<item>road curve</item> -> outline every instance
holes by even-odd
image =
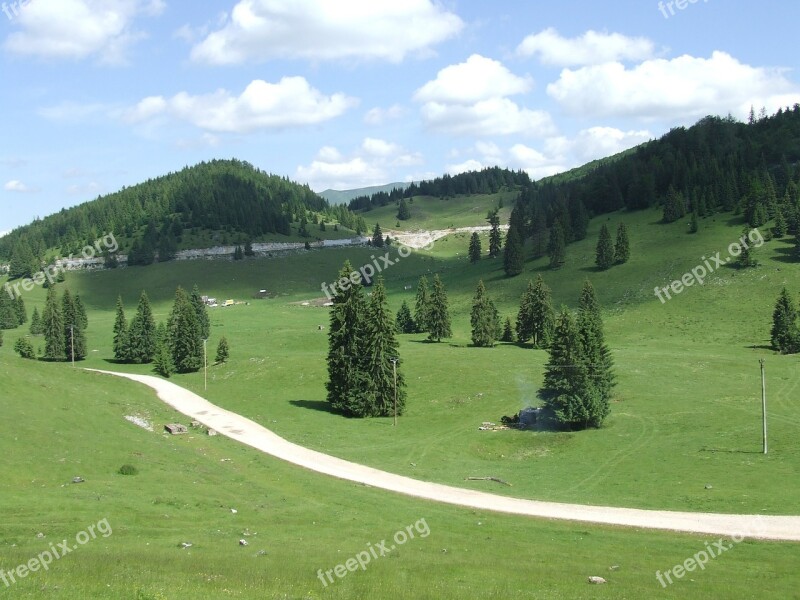
[[[152,376],[88,369],[94,372],[122,377],[141,383],[155,390],[159,398],[179,412],[232,439],[280,459],[326,475],[424,499],[483,510],[545,518],[630,527],[716,535],[730,537],[737,541],[739,537],[775,540],[800,541],[800,517],[678,512],[558,503],[515,498],[428,482],[390,473],[314,451],[287,441],[254,421],[216,406],[198,395],[166,380]]]

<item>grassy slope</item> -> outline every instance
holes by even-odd
[[[108,367],[113,300],[122,292],[130,311],[141,287],[147,288],[162,319],[176,283],[201,282],[211,295],[243,298],[265,285],[286,296],[213,312],[212,346],[223,331],[232,342],[232,362],[210,369],[209,399],[263,422],[282,435],[312,447],[416,477],[542,499],[709,511],[797,513],[796,389],[796,357],[779,357],[749,346],[766,343],[772,304],[782,284],[797,287],[797,265],[781,261],[784,242],[771,242],[758,253],[763,267],[743,273],[724,268],[702,288],[691,288],[664,306],[653,297],[652,289],[698,264],[701,255],[723,250],[740,232],[723,219],[705,220],[698,236],[684,235],[684,225],[657,226],[654,211],[622,216],[632,232],[632,262],[602,274],[593,272],[593,247],[600,221],[593,222],[588,240],[570,247],[567,267],[553,274],[540,261],[528,264],[526,276],[507,281],[493,261],[468,266],[464,258],[467,237],[438,242],[431,256],[414,255],[386,272],[394,308],[414,292],[402,289],[428,270],[440,270],[450,292],[456,336],[450,344],[420,344],[424,336],[404,336],[401,351],[409,387],[409,411],[395,431],[386,420],[352,421],[333,416],[324,410],[324,369],[326,310],[288,303],[316,296],[321,281],[330,280],[345,257],[356,263],[369,259],[369,249],[306,253],[285,259],[237,264],[199,261],[68,277],[71,288],[81,290],[91,314],[89,366]],[[164,440],[120,421],[133,410],[108,400],[117,394],[142,411],[170,419],[156,400],[132,384],[73,374],[64,366],[24,363],[10,356],[15,332],[7,332],[0,373],[11,407],[6,423],[36,420],[26,435],[34,438],[24,475],[5,473],[4,481],[43,481],[45,493],[34,484],[9,486],[1,501],[14,524],[14,548],[1,565],[8,569],[44,548],[32,536],[48,524],[38,511],[21,511],[36,498],[59,525],[57,540],[107,515],[114,526],[166,496],[184,512],[180,522],[138,519],[126,535],[96,541],[60,562],[75,565],[47,584],[87,590],[86,595],[99,595],[114,578],[93,573],[91,554],[107,547],[144,590],[167,590],[170,570],[185,573],[186,591],[196,594],[212,584],[247,598],[258,587],[291,597],[351,597],[392,593],[401,597],[473,597],[481,588],[483,597],[644,597],[660,589],[653,575],[703,548],[700,538],[611,530],[484,515],[408,500],[311,475],[219,440]],[[468,307],[477,279],[483,276],[504,314],[512,314],[527,278],[542,270],[557,302],[573,305],[584,276],[592,279],[607,310],[606,329],[618,366],[618,401],[605,429],[579,434],[477,432],[478,423],[512,413],[535,396],[546,354],[509,345],[486,350],[468,348]],[[715,596],[746,597],[755,586],[774,597],[789,595],[791,545],[745,544],[714,562],[710,569],[669,589],[677,597]],[[398,567],[393,557],[324,591],[313,575],[424,515],[435,533],[402,549]],[[294,521],[280,510],[254,511],[251,529],[271,531],[266,558],[237,547],[226,504],[256,503],[272,493],[295,509]],[[60,485],[76,474],[103,482],[103,494],[121,493],[107,505],[115,511],[86,510],[86,497],[63,509],[63,493],[87,488]],[[768,357],[771,455],[761,457],[757,357]],[[155,456],[125,494],[119,486],[130,481],[112,473],[121,463],[134,461],[131,449]],[[56,440],[95,471],[59,468],[46,449]],[[621,562],[623,570],[609,575],[614,587],[587,589],[582,578],[606,567]],[[209,536],[194,552],[190,565],[173,546],[184,538]],[[208,452],[218,447],[248,470],[232,474]],[[469,475],[494,475],[513,482],[513,489],[462,480]],[[202,374],[175,378],[178,383],[202,392]],[[54,411],[37,404],[45,397],[82,410]],[[342,534],[342,515],[354,516],[353,505],[360,515]],[[0,439],[3,445],[18,444],[18,428]],[[523,568],[538,586],[518,585]],[[43,299],[37,290],[26,297],[30,309]],[[90,427],[94,437],[85,436],[88,415],[101,411]],[[477,520],[492,528],[475,537]],[[224,541],[211,535],[217,528],[228,533]],[[264,568],[271,555],[281,567]],[[145,538],[159,550],[142,549]],[[221,497],[215,508],[206,499]]]

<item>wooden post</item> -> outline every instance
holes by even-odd
[[[766,456],[768,452],[767,431],[766,397],[765,359],[760,359],[761,378],[762,386],[762,411],[763,433],[763,452]]]

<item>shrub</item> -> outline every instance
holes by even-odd
[[[32,345],[28,339],[23,337],[17,340],[14,346],[14,350],[19,354],[21,358],[30,359],[35,359],[35,353],[34,349]]]
[[[124,464],[119,468],[118,473],[121,475],[138,475],[138,469],[132,465],[128,464]]]

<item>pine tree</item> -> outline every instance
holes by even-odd
[[[794,303],[784,287],[776,303],[773,314],[773,323],[771,331],[771,341],[773,349],[783,354],[791,354],[800,351],[800,332],[797,325],[797,312]]]
[[[74,301],[77,316],[84,331],[88,328],[88,319],[85,307],[83,303],[79,294],[76,294],[73,301]]]
[[[530,281],[526,290],[523,294],[517,319],[516,328],[518,339],[522,344],[530,340],[535,348],[545,348],[549,346],[553,334],[554,316],[551,300],[551,292],[540,273],[537,277],[535,285]]]
[[[17,295],[16,298],[14,307],[18,323],[21,325],[28,322],[27,312],[24,303],[23,299],[21,295]]]
[[[563,266],[565,262],[565,244],[564,231],[560,222],[556,220],[550,233],[550,238],[548,246],[548,252],[550,259],[550,268],[557,269]]]
[[[602,270],[607,270],[614,264],[615,258],[615,251],[611,236],[606,224],[603,224],[600,230],[599,237],[596,248],[596,265]]]
[[[402,414],[405,406],[405,381],[399,366],[392,362],[399,360],[399,345],[396,339],[395,321],[388,306],[383,278],[379,276],[373,289],[367,310],[364,330],[366,355],[365,372],[369,385],[364,405],[368,410],[367,416],[388,416],[394,414],[395,388],[395,371],[396,373],[396,388],[397,414]]]
[[[396,326],[399,333],[406,334],[414,333],[417,331],[417,327],[412,316],[410,309],[406,301],[404,301],[397,313],[396,320]]]
[[[699,228],[698,218],[697,217],[697,213],[693,211],[691,214],[689,226],[689,233],[694,234],[698,232]]]
[[[405,198],[401,198],[398,209],[397,219],[402,221],[407,220],[411,218],[410,208],[406,202]]]
[[[162,323],[159,327],[164,330],[164,335],[159,336],[156,344],[156,348],[153,360],[153,367],[156,372],[163,377],[168,378],[175,372],[175,368],[170,350],[168,337]]]
[[[430,292],[427,279],[423,274],[419,280],[416,295],[414,318],[417,332],[421,333],[430,331]]]
[[[118,296],[116,307],[116,315],[113,330],[113,350],[115,360],[125,362],[129,361],[129,356],[128,327],[121,296]]]
[[[65,346],[64,337],[64,321],[61,308],[57,298],[55,286],[51,286],[48,290],[46,302],[42,317],[45,342],[44,359],[54,361],[60,361],[66,358],[64,351]]]
[[[131,362],[146,364],[152,361],[156,351],[156,325],[146,292],[142,291],[136,313],[130,323],[128,330],[126,356]]]
[[[190,298],[191,302],[195,310],[200,328],[201,339],[208,339],[210,332],[210,321],[206,305],[201,296],[197,285],[195,283]]]
[[[472,264],[479,262],[481,258],[481,251],[482,253],[480,237],[477,232],[473,232],[470,240],[469,249],[469,259]]]
[[[35,359],[35,352],[33,346],[29,340],[25,337],[21,337],[16,340],[14,347],[14,350],[19,354],[21,358],[26,359]],[[0,345],[2,345],[2,336],[0,335],[0,341]],[[0,334],[3,333],[0,330]]]
[[[364,368],[366,349],[364,330],[365,325],[364,320],[367,309],[361,284],[351,284],[344,289],[337,286],[330,315],[328,362],[327,400],[332,409],[349,416],[362,415],[367,411],[363,401],[363,391],[369,387]],[[348,278],[353,270],[348,260],[339,273],[338,279]]]
[[[595,403],[590,407],[590,423],[596,427],[600,425],[609,413],[611,392],[614,385],[613,362],[610,351],[605,342],[600,307],[592,284],[587,279],[581,293],[577,322],[577,326],[582,344],[588,377],[597,395],[591,396]]]
[[[615,263],[624,264],[629,260],[630,254],[630,245],[626,225],[623,223],[619,223],[616,234],[615,255]]]
[[[86,356],[86,340],[80,317],[74,301],[70,293],[69,289],[65,289],[62,299],[62,312],[64,324],[64,339],[65,345],[64,352],[68,359],[83,360]]]
[[[778,238],[784,237],[787,233],[787,223],[782,210],[778,209],[776,213],[774,225],[772,229],[773,237]]]
[[[243,260],[244,256],[243,250],[241,246],[237,245],[234,250],[233,258],[235,261],[239,260]]]
[[[255,252],[253,250],[252,243],[250,239],[246,240],[244,245],[243,252],[244,256],[249,257],[255,256]]]
[[[385,243],[381,229],[379,223],[376,223],[373,234],[372,241],[372,246],[380,248],[384,247]]]
[[[32,313],[30,326],[29,331],[31,335],[37,336],[43,334],[43,328],[41,318],[37,307],[34,307],[33,313]]]
[[[497,209],[489,212],[487,216],[487,220],[491,226],[489,240],[489,252],[488,254],[490,258],[495,258],[500,254],[501,248],[501,237],[499,228],[500,222]]]
[[[298,232],[301,237],[308,237],[309,234],[307,229],[308,221],[304,214],[301,219]]]
[[[489,297],[482,280],[480,280],[473,301],[471,313],[472,341],[474,346],[479,347],[492,347],[500,334],[499,317],[498,312],[494,304]]]
[[[171,344],[171,353],[176,372],[185,373],[197,371],[203,366],[203,340],[197,314],[188,295],[182,287],[177,287],[173,307],[168,320],[167,328]],[[133,329],[133,321],[130,329]]]
[[[501,339],[501,341],[509,343],[514,343],[514,332],[511,320],[508,316],[505,321],[503,332]]]
[[[524,270],[524,263],[523,246],[516,228],[513,227],[508,229],[504,253],[504,269],[506,276],[511,277],[519,275]]]
[[[447,295],[443,284],[438,274],[434,276],[433,289],[430,300],[430,310],[428,314],[429,340],[438,342],[444,338],[448,338],[452,336]]]
[[[19,326],[19,316],[16,306],[16,296],[13,297],[5,292],[11,288],[6,288],[1,290],[0,291],[0,329],[13,329]]]
[[[215,363],[219,364],[227,362],[229,358],[229,344],[225,336],[222,336],[218,344],[216,352]]]

